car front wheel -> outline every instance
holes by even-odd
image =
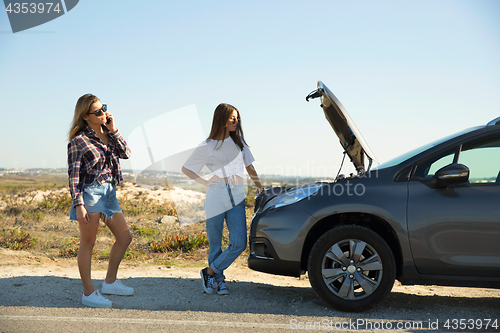
[[[354,225],[345,225],[331,229],[317,240],[310,253],[308,264],[308,268],[310,283],[317,294],[329,304],[340,310],[347,311],[358,311],[371,306],[385,297],[391,290],[395,280],[396,268],[394,256],[388,244],[376,233],[368,228]]]

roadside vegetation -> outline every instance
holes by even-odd
[[[15,250],[26,250],[35,254],[60,259],[77,257],[79,242],[79,233],[77,223],[69,220],[71,200],[66,183],[57,179],[32,181],[33,179],[5,179],[0,180],[0,247]],[[134,239],[123,259],[129,261],[150,262],[156,264],[174,265],[185,259],[206,260],[208,243],[204,222],[197,223],[181,227],[178,222],[172,223],[162,223],[162,216],[176,216],[174,202],[153,200],[144,195],[125,196],[119,200]],[[94,249],[93,257],[94,261],[106,261],[109,257],[109,251],[114,241],[114,237],[104,223],[101,223]],[[253,210],[253,196],[248,196],[247,201],[247,223],[249,225]],[[225,230],[223,242],[228,243],[227,229]]]

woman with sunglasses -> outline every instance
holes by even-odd
[[[102,287],[102,294],[133,295],[134,289],[122,284],[117,278],[118,267],[131,241],[132,237],[116,197],[116,187],[123,179],[119,159],[126,159],[130,157],[130,151],[125,141],[116,127],[113,116],[95,95],[87,94],[80,97],[76,104],[72,125],[69,133],[68,156],[68,165],[69,185],[72,198],[72,206],[69,219],[78,221],[80,232],[80,245],[77,258],[83,288],[82,303],[88,307],[107,308],[112,307],[112,302],[105,298],[99,291],[94,289],[91,278],[91,261],[92,253],[101,218],[116,238],[115,242],[110,251],[107,274]]]
[[[233,106],[228,104],[219,104],[215,110],[210,134],[207,140],[202,142],[194,151],[182,168],[182,172],[192,179],[208,188],[205,201],[206,226],[209,243],[208,266],[200,271],[204,291],[209,294],[215,293],[223,295],[229,294],[229,289],[225,282],[225,277],[223,273],[245,249],[247,241],[245,207],[245,169],[257,188],[258,195],[263,189],[258,176],[252,164],[254,159],[244,139],[239,111]],[[225,219],[229,235],[229,246],[222,252],[222,235],[224,224]],[[198,175],[205,165],[212,171],[212,177],[207,181]]]

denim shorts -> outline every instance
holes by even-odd
[[[82,189],[83,193],[84,206],[88,213],[104,213],[107,219],[111,218],[116,213],[122,213],[119,203],[116,197],[116,185],[108,181],[107,181],[100,185],[96,180],[92,185],[83,185]],[[70,211],[70,220],[77,221],[76,214],[76,208],[72,207]]]

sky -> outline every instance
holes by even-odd
[[[222,102],[236,106],[240,110],[245,138],[256,160],[254,164],[258,173],[292,176],[335,177],[344,154],[337,138],[324,116],[318,99],[306,102],[305,98],[321,80],[343,104],[380,164],[410,150],[468,127],[485,124],[500,115],[500,0],[367,1],[181,1],[151,0],[147,1],[81,0],[71,11],[45,24],[13,34],[6,12],[0,12],[0,168],[67,168],[67,136],[77,99],[86,92],[97,95],[113,114],[117,126],[136,156],[146,156],[142,145],[135,145],[134,133],[149,131],[149,141],[178,153],[185,144],[208,136],[215,107]],[[168,116],[185,109],[196,110],[188,120]],[[122,160],[122,169],[131,168],[131,162]]]

